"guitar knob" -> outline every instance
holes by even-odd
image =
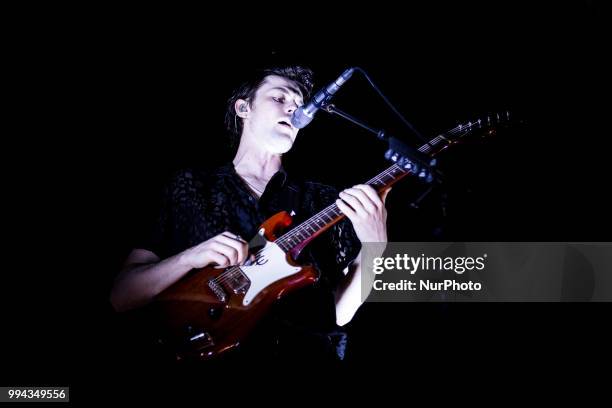
[[[391,158],[395,153],[392,149],[388,149],[385,153],[384,157],[388,160],[391,160]]]
[[[222,313],[223,309],[221,308],[215,307],[211,307],[208,311],[208,313],[209,317],[213,320],[215,320],[219,319]]]

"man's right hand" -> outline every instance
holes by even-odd
[[[202,268],[214,264],[221,268],[227,267],[244,263],[248,255],[248,244],[239,235],[226,231],[218,235],[193,247],[188,249],[181,254],[181,262],[187,265],[191,268]]]

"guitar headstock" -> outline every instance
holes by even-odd
[[[499,127],[511,123],[514,119],[509,111],[503,111],[489,114],[477,119],[460,124],[455,127],[431,140],[429,143],[421,147],[422,150],[432,156],[436,155],[452,145],[459,142],[463,138],[468,135],[480,134],[482,138],[494,135]]]
[[[408,171],[417,174],[420,178],[430,182],[434,180],[434,175],[437,159],[435,156],[467,135],[477,133],[476,131],[485,131],[482,137],[493,135],[498,127],[503,124],[510,123],[512,118],[509,111],[490,114],[478,119],[461,124],[443,134],[439,135],[423,145],[418,150],[418,154],[422,155],[421,157],[415,156],[413,152],[401,142],[397,142],[394,147],[394,137],[389,140],[390,147],[385,154],[385,158],[395,163],[404,171]]]
[[[489,136],[495,134],[497,128],[502,125],[506,125],[512,122],[513,119],[509,111],[504,111],[502,112],[497,112],[486,115],[473,121],[469,121],[461,124],[442,135],[446,139],[451,142],[455,141],[467,135],[483,130],[482,137]]]

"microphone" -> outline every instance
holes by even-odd
[[[354,71],[354,68],[349,68],[342,73],[336,80],[315,94],[307,104],[302,106],[295,111],[290,119],[293,126],[299,129],[303,128],[309,124],[313,119],[315,114],[323,105],[327,103],[338,90],[352,75]]]

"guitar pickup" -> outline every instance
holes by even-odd
[[[245,293],[250,283],[249,279],[241,272],[235,275],[229,280],[227,284],[234,294],[241,294]]]
[[[227,295],[222,287],[214,280],[209,280],[208,282],[208,286],[215,295],[219,301],[224,302],[226,301],[227,297]]]

